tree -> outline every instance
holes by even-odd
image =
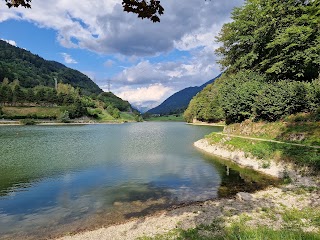
[[[30,2],[32,1],[30,0],[5,0],[6,4],[9,8],[13,7],[17,7],[21,6],[27,8],[31,8]]]
[[[257,71],[263,74],[266,73],[268,78],[274,80],[288,79],[297,80],[306,80],[310,81],[318,77],[320,66],[320,4],[320,0],[289,0],[285,1],[271,0],[247,0],[243,6],[235,9],[232,14],[233,21],[224,25],[216,40],[224,45],[215,51],[221,56],[220,64],[224,67],[228,68],[229,72],[235,72],[246,69]]]
[[[117,119],[120,118],[120,113],[119,109],[115,108],[114,107],[112,114],[111,113],[112,117],[113,117]]]
[[[228,78],[219,90],[219,94],[221,95],[221,99],[220,104],[224,112],[225,117],[226,117],[226,123],[241,122],[246,119],[253,117],[253,111],[255,104],[255,99],[257,95],[258,90],[263,86],[265,81],[264,77],[256,73],[249,71],[242,71],[234,75],[228,76]]]
[[[13,98],[13,102],[14,104],[18,103],[22,103],[25,99],[25,95],[23,91],[22,90],[22,89],[19,84],[18,84],[14,86],[12,90]]]
[[[125,12],[129,12],[134,13],[138,15],[138,18],[142,18],[142,19],[146,18],[149,19],[154,22],[160,22],[160,20],[159,15],[163,15],[164,9],[161,4],[159,0],[152,0],[148,1],[144,0],[123,0],[122,3],[123,9]],[[6,4],[9,8],[14,7],[19,7],[21,6],[27,8],[31,8],[31,4],[30,4],[32,0],[5,0]]]
[[[148,1],[142,0],[123,0],[122,3],[124,10],[125,11],[134,13],[138,15],[138,18],[142,18],[142,19],[146,18],[149,19],[154,22],[160,22],[160,19],[158,15],[162,15],[164,11],[164,8],[160,5],[160,1],[158,0],[151,0],[147,2]]]
[[[221,84],[224,80],[223,77],[218,78],[215,82],[207,86],[193,98],[190,102],[188,107],[184,113],[184,117],[187,122],[192,122],[194,118],[201,121],[212,122],[216,122],[220,121],[224,119],[224,113],[220,103],[221,101],[221,94],[219,94],[220,90]]]

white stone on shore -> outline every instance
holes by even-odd
[[[262,167],[262,161],[252,157],[247,156],[245,152],[237,150],[233,151],[227,149],[217,145],[210,145],[207,139],[200,139],[194,143],[194,146],[208,153],[230,160],[239,165],[244,167],[251,168],[255,170],[274,177],[281,178],[283,177],[286,170],[286,168],[283,164],[270,160],[270,166],[266,167],[267,168]]]
[[[241,201],[249,201],[253,200],[253,198],[251,194],[246,192],[240,192],[236,194],[236,198]]]

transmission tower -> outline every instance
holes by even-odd
[[[58,78],[54,77],[55,85],[55,90],[57,90],[58,86],[57,79]]]
[[[111,92],[111,80],[108,80],[107,83],[108,92]]]

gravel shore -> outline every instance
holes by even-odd
[[[201,224],[209,225],[217,218],[223,219],[224,225],[228,226],[231,223],[240,219],[244,216],[250,216],[250,226],[254,227],[260,225],[268,226],[276,229],[281,227],[284,222],[280,213],[276,218],[269,213],[270,216],[266,215],[266,209],[270,209],[278,213],[292,209],[304,210],[307,206],[316,209],[320,209],[320,182],[318,178],[305,177],[295,174],[291,184],[274,187],[259,191],[252,194],[246,193],[239,193],[233,198],[211,200],[171,210],[160,212],[154,215],[137,219],[121,224],[86,232],[60,238],[59,240],[92,240],[111,239],[116,240],[135,239],[141,237],[152,237],[160,234],[164,234],[177,228],[184,229],[189,229]],[[261,167],[257,160],[245,158],[244,153],[236,152],[229,152],[216,146],[212,146],[204,139],[197,141],[194,145],[198,148],[212,154],[227,158],[243,166],[246,166],[273,176],[281,177],[284,170],[283,165],[274,163],[267,169]],[[309,224],[305,231],[319,231],[319,226]],[[312,188],[312,191],[305,191],[306,188]]]

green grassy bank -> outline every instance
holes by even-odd
[[[81,120],[85,122],[110,123],[135,122],[141,120],[136,118],[138,116],[130,112],[119,112],[116,116],[112,116],[107,110],[100,108],[88,108],[86,109],[88,117],[87,115],[79,119],[63,119],[64,112],[66,111],[65,107],[57,106],[59,107],[45,107],[41,106],[29,107],[31,106],[25,107],[21,106],[17,107],[10,106],[6,106],[1,108],[1,118],[5,119],[20,120],[20,123],[23,124],[29,123],[36,124],[44,121],[59,122],[76,122]]]
[[[178,115],[174,114],[176,115],[172,115],[158,116],[152,116],[144,119],[147,121],[168,121],[183,122],[185,121],[182,115]]]

